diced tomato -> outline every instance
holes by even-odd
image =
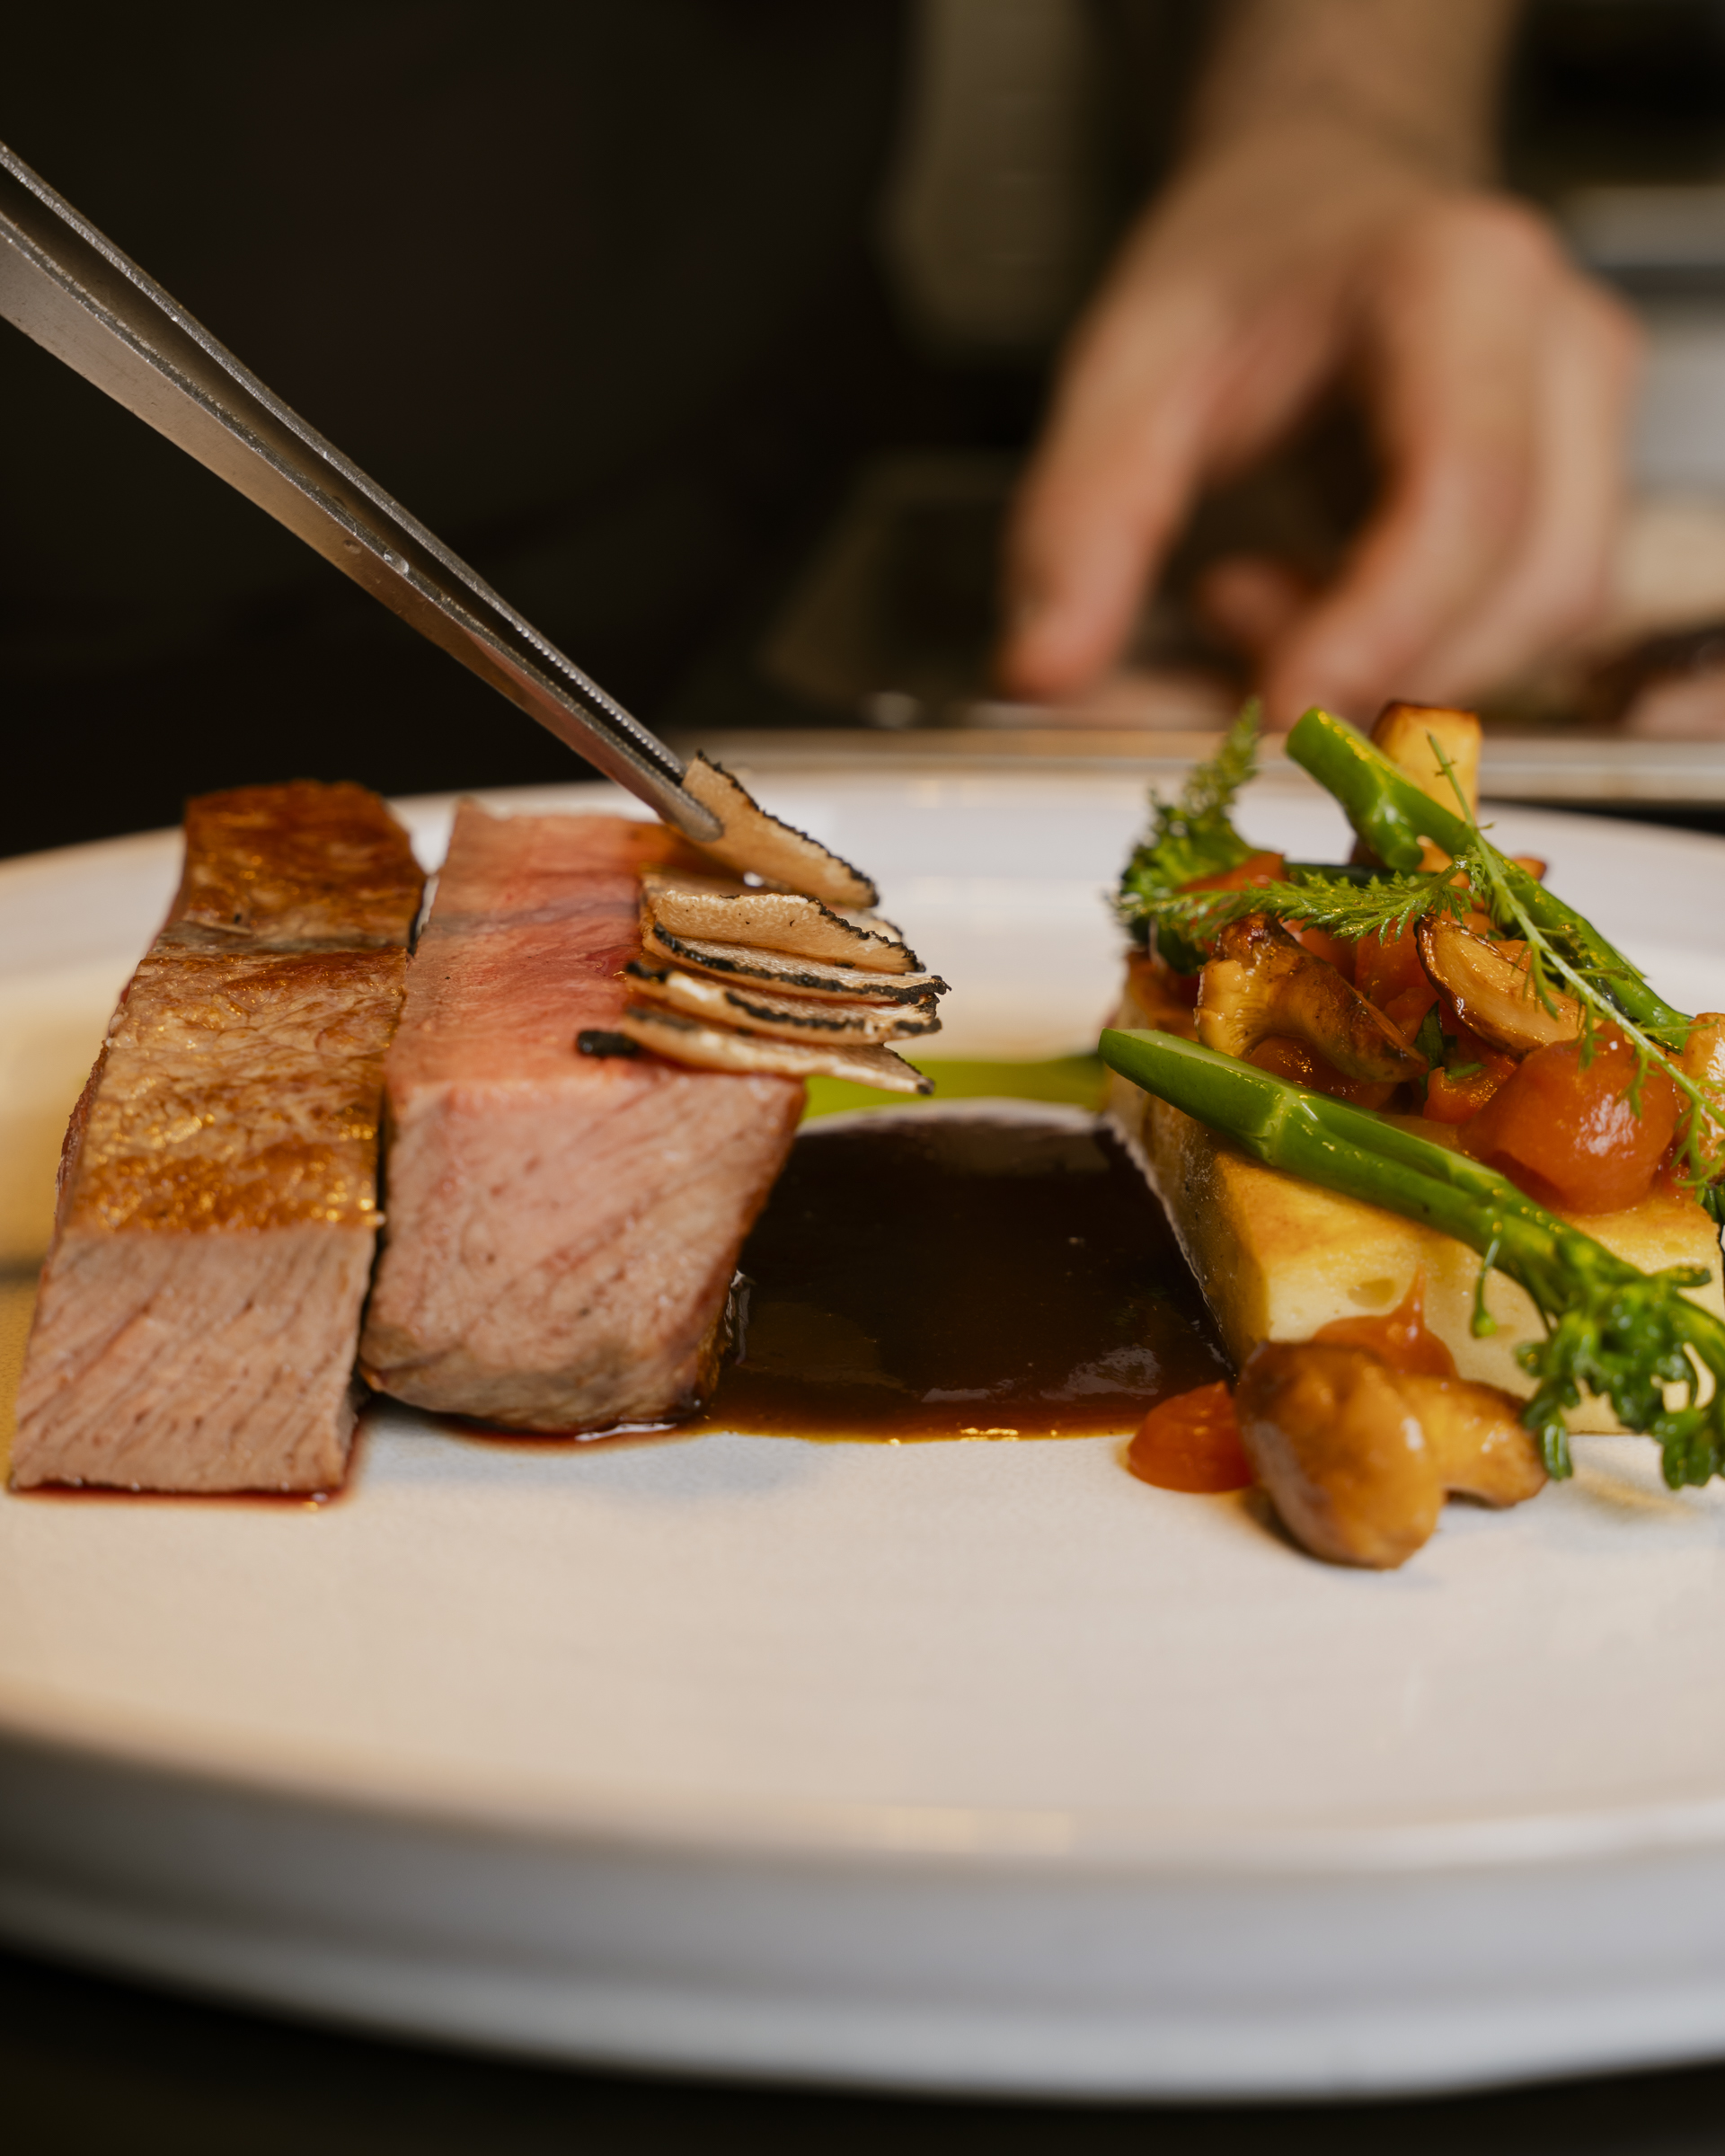
[[[1489,1063],[1482,1060],[1482,1067],[1465,1077],[1453,1077],[1441,1067],[1430,1073],[1422,1112],[1426,1118],[1447,1125],[1460,1125],[1478,1117],[1514,1069],[1514,1059],[1493,1054]]]
[[[1128,976],[1137,1000],[1148,1014],[1172,1003],[1188,1012],[1195,1008],[1202,976],[1180,974],[1157,956],[1135,954],[1128,959]]]
[[[1179,887],[1182,892],[1228,891],[1263,887],[1282,879],[1285,865],[1284,855],[1274,852],[1256,852],[1232,869],[1193,879]]]
[[[1355,947],[1355,986],[1382,1011],[1393,1000],[1413,991],[1429,987],[1411,930],[1389,940],[1375,932],[1358,940]]]
[[[1376,1109],[1384,1106],[1395,1091],[1394,1083],[1358,1080],[1345,1074],[1326,1058],[1301,1042],[1289,1038],[1272,1036],[1261,1042],[1245,1059],[1258,1067],[1290,1082],[1362,1108]]]
[[[1585,1064],[1581,1042],[1552,1045],[1530,1053],[1462,1132],[1465,1151],[1511,1178],[1533,1197],[1573,1212],[1606,1212],[1632,1206],[1645,1197],[1678,1124],[1681,1096],[1665,1071],[1650,1067],[1641,1082],[1639,1116],[1630,1100],[1637,1071],[1633,1051],[1616,1029],[1601,1029]]]
[[[1343,941],[1315,926],[1287,922],[1283,923],[1289,933],[1307,950],[1329,962],[1351,984],[1354,978],[1355,944]]]
[[[1448,1125],[1461,1124],[1477,1116],[1517,1068],[1517,1058],[1494,1048],[1454,1017],[1452,1010],[1446,1013],[1454,1043],[1449,1060],[1470,1074],[1454,1077],[1446,1069],[1433,1070],[1429,1079],[1423,1113],[1427,1118]]]
[[[1438,993],[1427,980],[1421,985],[1410,988],[1392,997],[1382,1008],[1384,1015],[1408,1042],[1411,1043],[1428,1012],[1436,1005],[1438,1000]]]
[[[1391,1003],[1426,994],[1431,987],[1420,958],[1415,934],[1411,929],[1388,940],[1376,933],[1360,939],[1355,945],[1354,985],[1388,1015]],[[1476,909],[1464,916],[1463,924],[1477,934],[1488,935],[1491,925],[1489,916]],[[1436,998],[1430,995],[1418,1013],[1421,1018]]]
[[[1192,879],[1178,887],[1180,893],[1228,892],[1262,888],[1281,879],[1285,866],[1283,854],[1268,851],[1253,853],[1233,869]],[[1172,976],[1192,980],[1191,1003],[1195,1006],[1197,995],[1196,976]],[[1207,950],[1214,946],[1205,940],[1199,939],[1199,947]]]

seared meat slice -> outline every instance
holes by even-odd
[[[355,1338],[375,1244],[376,1132],[383,1057],[399,1011],[406,959],[402,950],[275,954],[164,950],[147,959],[134,979],[80,1109],[68,1146],[60,1214],[22,1382],[13,1463],[13,1483],[81,1482],[164,1490],[321,1489],[341,1483],[353,1419],[350,1388]]]
[[[376,1179],[384,1055],[399,1013],[407,959],[402,944],[418,903],[418,870],[382,803],[355,789],[299,786],[214,798],[246,803],[243,860],[213,863],[199,844],[208,803],[192,805],[187,874],[168,927],[133,978],[66,1136],[58,1219],[22,1374],[11,1473],[18,1488],[60,1481],[173,1491],[323,1490],[341,1481],[352,1428],[351,1365],[376,1230]],[[358,853],[361,868],[351,926],[358,948],[341,948],[341,876]],[[319,798],[328,799],[330,845],[316,844]],[[228,922],[198,897],[221,888]]]
[[[622,968],[639,955],[638,901],[643,871],[692,863],[680,841],[660,826],[605,817],[494,817],[464,804],[411,974],[402,1023],[386,1065],[389,1224],[361,1345],[361,1368],[373,1385],[418,1405],[522,1429],[577,1430],[663,1421],[692,1411],[711,1383],[722,1346],[721,1322],[737,1254],[788,1153],[803,1102],[795,1079],[693,1070],[650,1056],[597,1056],[578,1051],[577,1036],[615,1033],[629,996]]]
[[[420,902],[424,884],[406,833],[377,796],[358,784],[299,782],[283,785],[243,788],[193,799],[186,807],[186,866],[165,929],[181,941],[236,938],[277,950],[319,944],[349,949],[405,946]]]

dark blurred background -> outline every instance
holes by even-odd
[[[1083,2156],[1703,2156],[1725,2145],[1725,2068],[1511,2090],[1430,2102],[1234,2106],[1057,2105],[846,2095],[580,2072],[319,2033],[0,1957],[0,2116],[10,2156],[678,2156],[729,2140],[759,2156],[858,2156],[888,2147],[898,2156],[1040,2156],[1054,2149]]]
[[[189,4],[152,13],[99,4],[10,19],[0,132],[264,377],[645,719],[664,729],[986,720],[995,535],[1013,467],[1034,433],[1054,352],[1110,243],[1165,163],[1211,13],[1195,0],[302,0],[290,11]],[[200,469],[11,330],[0,327],[0,676],[8,782],[0,791],[0,853],[173,822],[187,791],[296,774],[355,777],[396,793],[567,777],[570,755]],[[1504,119],[1506,164],[1655,321],[1654,366],[1638,455],[1646,486],[1725,499],[1725,8],[1713,0],[1542,0],[1528,10]],[[1206,506],[1139,637],[1138,725],[1208,723],[1238,691],[1239,675],[1181,611],[1182,578],[1243,517],[1296,554],[1334,550],[1370,487],[1369,455],[1333,414],[1317,439],[1245,492]],[[1718,595],[1693,600],[1662,664],[1681,673],[1725,605],[1725,512],[1717,512]],[[1641,677],[1608,687],[1619,710]]]

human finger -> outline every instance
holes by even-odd
[[[1627,424],[1638,367],[1641,333],[1625,310],[1598,288],[1572,278],[1558,292],[1542,339],[1535,409],[1535,494],[1513,557],[1476,610],[1463,617],[1420,662],[1420,689],[1436,701],[1471,695],[1505,680],[1578,634],[1596,620],[1606,595],[1624,500]]]
[[[1555,249],[1537,219],[1510,205],[1476,200],[1437,206],[1405,231],[1361,293],[1361,339],[1367,358],[1366,392],[1387,469],[1384,494],[1336,582],[1267,654],[1263,686],[1272,714],[1285,720],[1313,700],[1363,714],[1390,694],[1418,694],[1420,662],[1489,589],[1515,550],[1533,496],[1535,455],[1534,393],[1548,287],[1555,272]]]
[[[1313,603],[1313,583],[1287,562],[1267,556],[1236,554],[1219,558],[1209,564],[1197,579],[1194,593],[1195,608],[1205,624],[1255,659],[1269,649]]]
[[[1129,634],[1144,589],[1190,505],[1208,455],[1225,331],[1199,295],[1181,295],[1183,304],[1158,305],[1147,292],[1137,305],[1117,308],[1076,354],[1064,379],[1052,421],[1016,499],[1007,536],[1005,569],[1007,625],[998,666],[1004,687],[1022,697],[1054,699],[1076,692],[1105,670]]]

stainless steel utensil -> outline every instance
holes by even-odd
[[[549,642],[429,532],[274,394],[155,283],[3,145],[0,148],[0,315],[224,479],[678,829],[699,842],[718,836],[720,820],[683,789],[684,762]]]

